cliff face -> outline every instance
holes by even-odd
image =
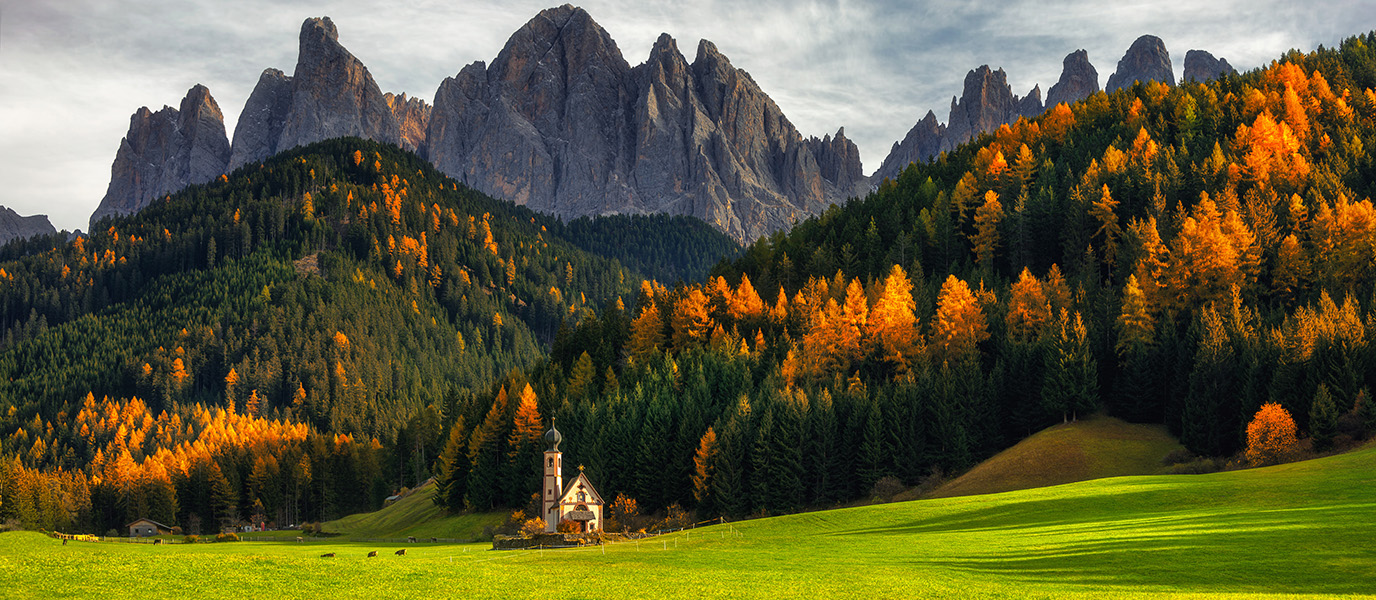
[[[1071,53],[1063,59],[1063,70],[1058,82],[1048,90],[1046,102],[1046,106],[1053,107],[1061,103],[1072,104],[1099,91],[1098,73],[1088,59],[1086,50],[1081,49]]]
[[[279,70],[268,68],[262,73],[256,86],[246,103],[234,131],[231,157],[228,169],[233,170],[249,162],[256,162],[277,153],[278,141],[292,105],[292,78]]]
[[[384,98],[398,125],[401,147],[411,152],[420,152],[425,144],[426,133],[430,117],[431,108],[425,101],[418,98],[408,98],[406,94],[395,95],[391,93],[385,93]]]
[[[1237,73],[1223,58],[1215,58],[1211,53],[1201,50],[1192,49],[1187,52],[1184,62],[1184,69],[1181,81],[1193,80],[1200,82],[1207,82],[1222,76]]]
[[[391,109],[365,66],[338,43],[338,32],[331,20],[325,17],[306,19],[301,28],[298,60],[292,80],[292,100],[277,146],[278,151],[335,137],[354,136],[395,144],[400,143],[400,132]]]
[[[92,225],[107,216],[133,213],[160,197],[189,185],[207,182],[224,172],[230,160],[230,148],[223,123],[223,114],[205,86],[197,85],[190,90],[177,109],[166,107],[155,113],[144,107],[135,112],[131,119],[129,131],[121,143],[112,167],[112,176],[106,194],[90,220]]]
[[[1151,35],[1143,35],[1134,41],[1118,64],[1117,69],[1105,85],[1105,91],[1111,93],[1125,87],[1130,87],[1137,82],[1157,81],[1170,85],[1176,85],[1170,58],[1163,41],[1158,37]]]
[[[608,34],[584,11],[568,5],[543,11],[514,34],[490,66],[475,62],[441,84],[435,98],[426,141],[426,155],[439,169],[489,194],[566,217],[598,214],[663,212],[699,216],[741,241],[751,241],[866,188],[856,147],[840,132],[834,137],[805,140],[747,73],[734,67],[710,42],[702,41],[690,65],[667,33],[658,39],[645,63],[631,69]]]
[[[933,111],[928,111],[925,117],[912,127],[901,142],[895,142],[888,155],[877,171],[870,178],[877,184],[885,179],[894,179],[912,162],[929,162],[942,152],[943,141],[946,131],[946,126],[939,123]]]
[[[1013,94],[1003,69],[991,70],[987,64],[969,72],[965,78],[963,92],[959,99],[953,97],[947,126],[941,125],[931,111],[909,131],[903,140],[894,144],[889,154],[870,179],[874,183],[897,177],[911,162],[928,162],[942,152],[949,151],[983,133],[992,132],[1002,125],[1015,122],[1022,117],[1036,117],[1044,112],[1039,84],[1021,98]]]
[[[0,247],[15,239],[24,239],[39,235],[56,234],[56,230],[45,215],[36,215],[25,217],[18,215],[15,211],[0,205]]]

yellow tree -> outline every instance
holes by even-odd
[[[635,360],[640,360],[660,350],[664,347],[663,323],[659,309],[656,303],[651,300],[638,317],[633,320],[627,348],[628,356]]]
[[[708,340],[713,324],[709,314],[708,299],[699,288],[695,287],[680,298],[674,308],[671,319],[671,324],[673,329],[672,338],[674,348],[679,350],[703,344]]]
[[[1118,223],[1118,217],[1115,211],[1119,202],[1113,199],[1106,183],[1101,188],[1100,198],[1091,204],[1089,213],[1100,225],[1094,236],[1101,237],[1104,250],[1104,263],[1110,267],[1114,266],[1116,262],[1118,243],[1122,231]]]
[[[1017,280],[1013,285],[1010,292],[1007,314],[1005,318],[1009,336],[1016,341],[1026,341],[1034,339],[1051,318],[1050,305],[1040,281],[1032,274],[1028,268],[1024,267]]]
[[[900,372],[907,371],[920,351],[920,340],[914,300],[911,293],[913,286],[906,273],[899,265],[894,264],[884,281],[882,291],[869,317],[867,329],[871,343],[875,345],[883,359],[895,365]]]
[[[975,355],[978,344],[989,337],[985,317],[976,298],[966,282],[950,274],[938,294],[938,308],[933,327],[930,348],[937,363],[955,363]]]
[[[762,300],[751,283],[748,275],[742,274],[741,282],[736,291],[732,294],[729,306],[732,317],[739,319],[757,318],[764,314],[765,308]]]
[[[713,428],[710,427],[702,437],[694,457],[694,471],[692,475],[693,493],[694,498],[700,508],[707,506],[710,502],[712,478],[714,471],[714,465],[717,452],[716,435]]]
[[[1224,233],[1221,217],[1214,202],[1206,194],[1202,194],[1201,199],[1190,215],[1183,220],[1178,234],[1171,244],[1171,260],[1166,277],[1172,300],[1178,307],[1188,308],[1226,299],[1232,286],[1242,284],[1243,273],[1239,268],[1238,251]]]
[[[1124,290],[1122,311],[1118,319],[1119,336],[1116,348],[1120,355],[1135,347],[1145,347],[1151,344],[1154,336],[1154,323],[1143,293],[1139,286],[1135,275],[1130,275]]]
[[[971,239],[978,262],[986,271],[991,271],[996,251],[1000,243],[998,226],[1004,215],[1003,207],[999,201],[997,193],[991,190],[985,193],[985,202],[976,211],[975,218],[976,232]]]

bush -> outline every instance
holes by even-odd
[[[235,533],[229,532],[227,533],[221,533],[216,535],[215,542],[235,542],[240,541],[239,536]]]
[[[578,532],[579,527],[575,521],[567,520],[561,520],[556,527],[556,531],[559,533],[564,533],[569,534]]]
[[[1191,461],[1174,464],[1168,471],[1172,474],[1204,474],[1217,472],[1223,469],[1224,465],[1222,459],[1208,458],[1197,458]]]
[[[906,489],[901,480],[893,476],[885,476],[876,481],[871,491],[871,496],[887,501]]]
[[[179,526],[173,526],[171,529],[171,534],[175,536],[179,536],[184,535],[183,529]]]
[[[537,517],[526,520],[521,526],[520,532],[523,537],[529,538],[544,532],[546,527],[546,523],[541,517]]]
[[[113,528],[111,528],[105,533],[105,537],[120,537],[119,531]]]
[[[183,539],[184,543],[192,544],[196,543],[200,540],[198,535],[186,535]]]
[[[1171,466],[1198,461],[1198,457],[1188,450],[1183,448],[1180,448],[1169,453],[1162,459],[1161,464],[1164,466]]]

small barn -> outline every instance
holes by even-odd
[[[172,528],[146,518],[140,519],[128,524],[129,537],[146,537],[170,534]]]

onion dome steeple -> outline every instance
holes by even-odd
[[[562,439],[562,435],[552,423],[551,429],[544,434],[544,439],[547,444],[549,444],[547,451],[559,451],[558,447]]]

